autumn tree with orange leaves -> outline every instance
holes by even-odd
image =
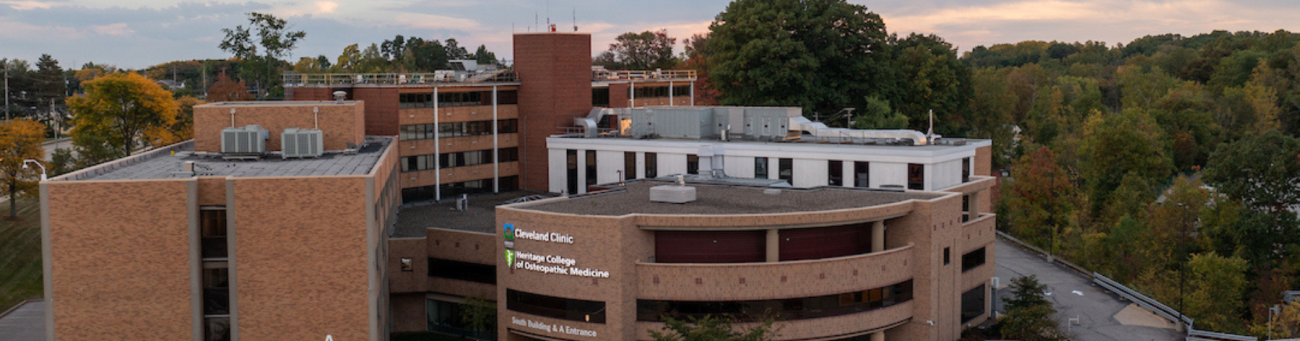
[[[24,160],[30,159],[43,160],[44,154],[41,144],[45,135],[45,126],[38,122],[26,119],[17,119],[0,122],[0,180],[4,193],[10,197],[10,214],[7,220],[17,220],[16,202],[17,196],[26,196],[30,197],[38,195],[37,186],[39,179],[39,167],[23,167]]]
[[[217,80],[208,90],[207,97],[207,101],[213,102],[247,101],[253,99],[253,96],[247,91],[247,87],[244,81],[235,81],[223,72],[218,75]]]

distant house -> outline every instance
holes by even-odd
[[[185,89],[186,86],[184,81],[163,80],[159,80],[155,83],[165,88],[170,90]]]

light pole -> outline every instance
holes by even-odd
[[[1268,339],[1271,340],[1273,339],[1272,334],[1272,328],[1273,316],[1280,315],[1280,308],[1277,304],[1269,308],[1268,332]]]
[[[33,159],[27,159],[23,161],[22,169],[24,170],[29,168],[28,164],[34,164],[38,166],[41,171],[41,176],[40,181],[47,181],[47,174],[44,165],[37,160]]]

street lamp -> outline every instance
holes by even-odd
[[[47,181],[47,174],[44,165],[37,160],[33,159],[27,159],[23,161],[22,169],[26,170],[29,168],[28,164],[35,164],[40,168],[41,172],[41,176],[40,181]]]

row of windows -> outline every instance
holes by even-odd
[[[408,203],[424,201],[435,200],[440,190],[442,197],[447,198],[457,197],[463,194],[470,194],[493,193],[493,179],[483,179],[463,182],[437,185],[407,188],[402,188],[402,198],[404,203]],[[501,192],[513,191],[518,189],[518,176],[499,177],[498,187]]]
[[[202,306],[204,317],[204,332],[206,340],[230,340],[231,336],[229,315],[231,298],[230,293],[228,253],[228,238],[227,211],[222,207],[206,207],[199,210],[201,242],[200,251],[203,259],[201,272],[202,292]]]
[[[438,138],[446,138],[489,135],[493,134],[492,120],[482,121],[440,123],[436,125],[437,129],[436,134]],[[400,140],[405,141],[410,140],[435,139],[435,124],[418,124],[416,125],[404,125],[400,127]],[[497,120],[497,134],[509,134],[518,132],[518,119],[513,119]]]
[[[660,97],[670,97],[669,94],[670,88],[667,86],[643,87],[637,87],[633,86],[630,91],[631,98]],[[674,86],[671,91],[673,96],[690,96],[690,86]]]
[[[496,266],[434,258],[428,258],[428,265],[429,267],[428,276],[433,277],[453,279],[474,282],[490,284],[496,285]]]
[[[832,295],[786,299],[735,301],[689,301],[637,300],[637,321],[658,322],[668,318],[683,320],[708,316],[724,316],[735,322],[752,322],[761,321],[767,318],[778,318],[782,320],[796,320],[838,316],[863,312],[891,306],[909,301],[913,298],[913,282],[910,280],[896,284],[875,289]]]
[[[458,152],[438,154],[437,161],[441,168],[434,164],[435,159],[432,154],[428,155],[409,156],[401,158],[402,172],[408,172],[428,170],[443,168],[441,169],[489,164],[493,163],[493,150],[480,150],[475,151]],[[518,148],[512,147],[510,148],[502,148],[498,150],[499,162],[511,162],[518,161]]]
[[[986,248],[982,247],[967,253],[962,256],[962,271],[965,272],[978,267],[986,263]]]
[[[488,106],[492,105],[492,91],[479,91],[477,92],[446,92],[437,94],[437,107],[441,108],[467,106]],[[406,94],[399,94],[399,108],[403,109],[420,108],[435,108],[434,93],[408,93]],[[497,92],[497,104],[507,105],[508,104],[517,104],[517,91],[510,90]]]
[[[508,310],[540,316],[573,321],[604,324],[606,320],[605,302],[573,299],[544,295],[530,293],[511,289],[507,289],[506,306]]]

